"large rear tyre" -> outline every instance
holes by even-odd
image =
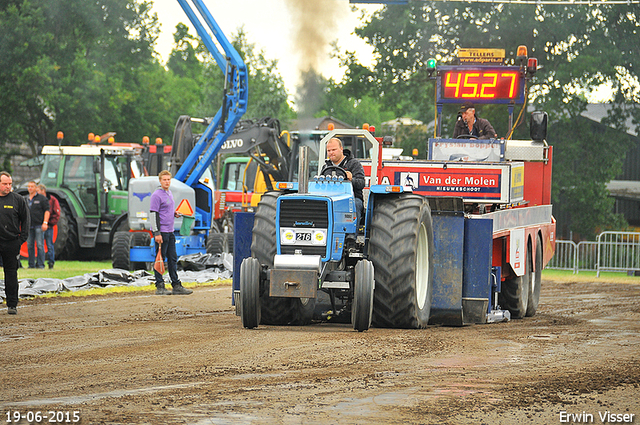
[[[261,200],[256,209],[252,236],[251,253],[260,263],[271,268],[277,251],[276,242],[276,209],[279,192],[269,192],[262,195]],[[277,297],[269,297],[267,285],[263,285],[260,291],[261,323],[268,325],[286,325],[292,323],[296,318],[296,312],[301,313],[302,303],[298,299]]]
[[[245,328],[252,329],[257,327],[260,323],[261,310],[260,305],[260,271],[261,267],[260,262],[255,258],[245,258],[241,264],[240,273],[240,307],[242,323]]]
[[[532,250],[528,249],[527,260],[525,267],[525,272],[523,276],[517,276],[514,278],[505,280],[502,285],[502,289],[499,295],[498,300],[501,307],[510,311],[512,319],[520,319],[525,317],[528,308],[530,280],[529,270],[531,269],[529,265],[529,258]]]
[[[230,248],[229,243],[230,238],[228,233],[214,233],[210,232],[206,242],[206,252],[210,254],[228,253],[232,252],[232,248]],[[232,233],[231,236],[232,239]]]
[[[293,315],[294,316],[290,323],[292,325],[307,325],[312,323],[314,313],[316,304],[316,298],[293,298],[291,302],[292,305]]]
[[[355,267],[354,294],[352,308],[352,322],[354,329],[360,332],[368,330],[371,325],[373,308],[374,288],[374,268],[372,263],[367,260],[360,260]]]
[[[373,317],[373,325],[379,327],[408,328],[423,328],[427,326],[431,308],[433,273],[433,255],[434,245],[432,220],[429,206],[425,198],[411,194],[403,194],[398,196],[389,195],[376,199],[372,217],[369,257],[375,267],[375,283]]]
[[[542,242],[539,235],[536,239],[536,244],[535,263],[529,262],[531,255],[528,256],[528,265],[535,264],[535,271],[530,267],[530,271],[529,276],[530,280],[528,306],[527,304],[526,316],[531,317],[535,315],[538,307],[541,287],[541,276],[543,265],[543,259]]]
[[[60,217],[57,226],[58,227],[56,239],[54,242],[54,251],[56,260],[77,260],[79,245],[77,225],[66,202],[60,202]]]

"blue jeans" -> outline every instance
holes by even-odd
[[[177,274],[177,254],[175,246],[176,239],[175,238],[175,233],[163,232],[161,234],[163,241],[161,248],[162,257],[166,259],[167,263],[167,267],[172,287],[180,286],[181,284]],[[156,283],[156,287],[160,287],[164,284],[164,280],[161,274],[154,270],[154,275]],[[158,242],[155,243],[156,254],[158,250]]]
[[[36,227],[30,227],[29,233],[27,241],[28,253],[29,258],[28,260],[29,268],[44,268],[44,260],[45,256],[44,243],[44,233],[40,225]],[[37,259],[36,257],[35,248],[37,245]]]
[[[55,262],[55,256],[53,238],[53,227],[48,227],[44,234],[44,239],[47,249],[46,259],[51,268]]]
[[[357,228],[358,228],[363,224],[362,220],[363,210],[364,209],[363,204],[363,200],[358,198],[355,198],[355,205],[357,216]]]

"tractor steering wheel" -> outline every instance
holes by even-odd
[[[477,138],[477,137],[471,134],[461,134],[456,137],[459,139],[468,139]]]
[[[321,175],[326,176],[334,176],[338,177],[342,176],[346,181],[347,179],[347,175],[345,170],[338,166],[333,165],[325,167],[321,172]]]

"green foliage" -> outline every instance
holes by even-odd
[[[357,97],[353,94],[349,93],[349,90],[329,79],[323,97],[323,102],[322,109],[315,113],[316,118],[328,115],[333,116],[356,127],[361,127],[365,122],[380,129],[383,122],[394,118],[394,114],[390,112],[381,110],[381,105],[378,99],[367,94],[361,95]]]
[[[619,215],[613,213],[614,199],[609,197],[605,184],[620,174],[625,153],[631,146],[631,138],[606,126],[592,123],[583,118],[573,118],[552,124],[550,131],[551,137],[550,142],[554,147],[554,160],[552,200],[557,216],[570,218],[572,225],[571,230],[588,239],[594,239],[598,232],[613,229],[621,229],[625,227],[624,219]]]
[[[0,148],[10,141],[27,143],[35,157],[45,144],[57,144],[56,133],[61,129],[65,134],[65,144],[83,144],[89,131],[98,134],[115,131],[117,141],[140,141],[144,135],[170,141],[176,121],[180,115],[213,116],[220,107],[222,99],[223,73],[201,41],[188,33],[188,27],[178,23],[174,37],[176,44],[165,69],[153,49],[159,30],[157,16],[151,13],[151,0],[13,0],[0,4]],[[276,71],[276,62],[270,62],[247,41],[241,30],[234,42],[248,63],[250,100],[247,116],[274,116],[286,121],[293,117],[282,78]],[[6,164],[12,152],[2,148],[0,161]]]
[[[42,145],[54,142],[57,130],[63,130],[70,141],[84,141],[89,130],[98,133],[112,130],[126,134],[140,133],[145,130],[138,104],[143,95],[139,89],[141,70],[153,63],[153,43],[157,35],[157,19],[150,15],[150,2],[141,0],[102,0],[98,3],[75,0],[21,0],[0,8],[0,53],[0,91],[3,95],[0,112],[1,125],[0,144],[10,140],[21,140],[27,142],[35,156]]]

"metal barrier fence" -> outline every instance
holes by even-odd
[[[576,244],[572,241],[556,240],[556,252],[547,267],[552,269],[571,270],[575,273],[582,271],[596,271],[598,278],[601,271],[635,271],[640,270],[640,232],[604,232],[599,234],[596,241],[584,241]]]
[[[603,232],[597,236],[598,252],[597,256],[598,260],[597,275],[602,271],[630,271],[640,270],[640,233],[634,232]]]
[[[548,264],[546,268],[565,270],[572,270],[575,274],[576,270],[575,267],[577,262],[576,258],[577,254],[577,245],[572,241],[556,240],[556,249],[554,255]]]

